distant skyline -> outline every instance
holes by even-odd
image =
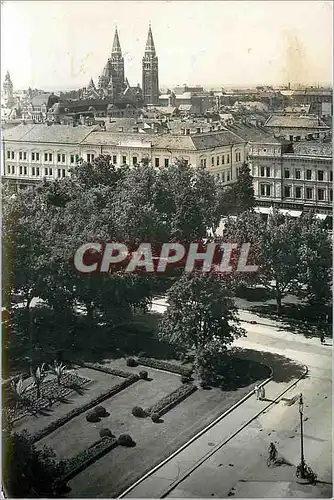
[[[15,88],[70,89],[86,86],[92,76],[95,84],[110,54],[116,23],[118,30],[125,63],[125,74],[131,85],[141,84],[141,68],[149,22],[151,22],[154,40],[159,61],[159,75],[160,87],[171,87],[184,84],[211,87],[231,86],[278,85],[303,83],[311,85],[332,83],[332,2],[328,1],[213,1],[119,1],[43,1],[5,1],[2,5],[1,48],[1,84],[8,69]]]

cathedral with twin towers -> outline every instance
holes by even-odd
[[[124,66],[124,59],[122,53],[117,26],[115,29],[113,44],[111,53],[99,78],[97,87],[91,78],[87,88],[83,89],[82,98],[103,98],[116,103],[121,101],[125,101],[147,105],[155,105],[159,104],[158,58],[156,54],[151,25],[149,25],[147,40],[144,55],[142,61],[142,89],[139,85],[136,87],[131,87],[125,75]]]

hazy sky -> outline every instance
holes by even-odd
[[[116,22],[125,61],[125,73],[131,85],[141,84],[141,62],[145,46],[149,20],[151,24],[159,62],[160,87],[186,83],[208,86],[271,84],[298,83],[330,83],[332,79],[332,3],[328,1],[207,1],[84,1],[7,1],[2,4],[2,43],[1,72],[3,81],[5,71],[9,70],[15,88],[72,88],[87,84],[91,76],[96,80],[102,70],[111,50]]]

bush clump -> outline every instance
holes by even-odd
[[[132,414],[136,417],[143,418],[147,416],[145,411],[144,411],[142,407],[136,406],[132,409]]]
[[[192,377],[188,376],[183,375],[181,378],[181,383],[184,384],[189,383],[191,382],[191,378]]]
[[[133,358],[129,357],[131,358],[127,358],[126,362],[127,366],[131,367],[135,367],[139,365],[138,364],[137,361]]]
[[[107,412],[105,408],[102,406],[98,406],[94,408],[93,412],[99,417],[103,417],[107,416]]]
[[[151,420],[155,423],[159,423],[160,421],[160,417],[158,413],[152,413],[151,416]]]
[[[118,439],[117,441],[119,445],[127,447],[131,447],[135,445],[135,444],[130,435],[126,434],[121,434]]]
[[[139,372],[139,375],[141,379],[146,380],[148,379],[148,372],[145,370],[143,370]]]
[[[86,417],[86,421],[95,423],[100,421],[100,419],[98,415],[93,411],[90,411],[92,412],[87,413]]]
[[[103,438],[112,437],[110,438],[114,437],[114,436],[110,430],[111,429],[105,428],[104,428],[99,431],[99,434],[102,439]]]

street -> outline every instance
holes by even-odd
[[[260,402],[253,396],[203,436],[200,442],[194,443],[124,496],[133,498],[172,497],[186,498],[195,497],[220,497],[233,496],[241,498],[278,497],[331,497],[332,485],[331,409],[332,405],[332,350],[331,341],[322,346],[318,338],[307,339],[299,334],[293,334],[276,327],[274,322],[240,310],[242,325],[247,331],[247,337],[235,341],[234,346],[287,357],[308,367],[308,375],[269,408],[238,432],[244,425],[273,399],[290,386],[293,381],[277,377],[266,386],[266,402]],[[318,483],[314,486],[298,484],[295,479],[295,471],[300,459],[300,418],[297,401],[289,406],[289,402],[302,392],[304,400],[304,448],[305,460],[318,476]],[[276,444],[280,458],[287,464],[269,469],[266,463],[268,446],[271,441]],[[153,310],[162,312],[165,304],[160,300],[153,306]],[[252,319],[262,324],[249,324]],[[232,440],[227,438],[236,433]],[[215,452],[210,455],[210,448]]]

